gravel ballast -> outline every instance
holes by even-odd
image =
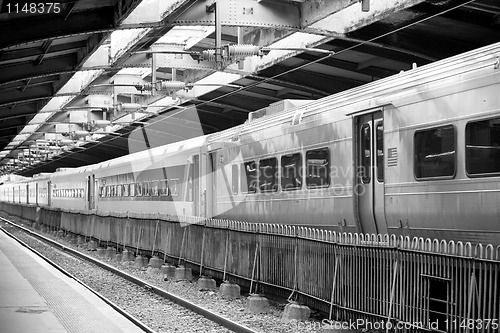
[[[225,328],[211,321],[126,280],[119,277],[95,265],[56,249],[10,226],[9,231],[14,232],[16,236],[59,265],[84,283],[116,304],[151,328],[158,332],[231,332]],[[270,300],[271,308],[265,313],[255,314],[245,313],[246,295],[230,300],[221,297],[216,290],[200,290],[195,282],[182,282],[164,281],[163,274],[157,274],[158,270],[142,268],[134,268],[131,262],[118,262],[109,258],[97,257],[96,251],[89,251],[79,247],[80,251],[141,279],[152,285],[196,304],[259,332],[274,332],[278,333],[293,332],[337,332],[337,330],[325,330],[320,321],[312,320],[298,323],[293,321],[288,323],[282,323],[281,318],[286,301],[278,302]],[[76,249],[77,247],[63,239],[55,237],[49,233],[40,233],[45,236],[51,238],[64,245]],[[36,232],[41,232],[26,225],[22,225]],[[23,221],[17,221],[20,225]]]

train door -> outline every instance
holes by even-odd
[[[87,195],[88,205],[88,209],[91,210],[95,208],[95,176],[93,173],[92,175],[87,177]]]
[[[212,185],[211,170],[211,166],[209,154],[203,151],[200,155],[200,191],[199,216],[204,217],[209,217],[211,213],[211,200],[212,190],[211,192]]]
[[[200,160],[199,155],[194,155],[193,158],[193,183],[192,190],[193,192],[194,216],[200,216],[200,183],[201,179],[200,170]]]
[[[209,155],[209,172],[207,181],[208,181],[210,185],[207,184],[207,188],[210,192],[210,201],[206,203],[209,207],[209,214],[207,217],[211,218],[215,216],[217,211],[216,206],[216,202],[217,194],[216,190],[217,178],[217,169],[216,171],[217,163],[216,165],[217,157],[217,153],[212,151]]]
[[[356,181],[355,194],[357,198],[358,219],[363,233],[370,233],[387,234],[387,225],[385,220],[384,205],[384,165],[383,124],[383,118],[382,111],[377,111],[372,113],[359,116],[355,118],[356,140]]]
[[[50,208],[52,205],[52,185],[51,181],[48,181],[47,184],[47,204]]]

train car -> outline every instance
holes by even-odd
[[[155,148],[98,164],[88,170],[93,181],[95,190],[95,209],[102,211],[145,213],[157,213],[177,215],[199,215],[204,203],[200,203],[199,189],[200,175],[200,162],[205,158],[200,156],[206,140],[206,136]]]
[[[384,79],[297,107],[258,118],[265,110],[254,113],[246,123],[219,133],[167,145],[95,165],[53,174],[48,185],[48,206],[102,211],[173,214],[223,218],[253,222],[279,223],[354,232],[403,235],[500,244],[500,233],[497,220],[500,212],[500,43],[489,46]],[[20,202],[22,188],[16,187],[8,195]]]
[[[91,208],[88,204],[87,195],[88,189],[86,180],[87,176],[86,167],[82,167],[78,168],[61,170],[48,177],[45,181],[47,184],[47,188],[50,193],[50,197],[47,201],[48,206],[56,208],[80,210],[88,210]],[[40,197],[43,193],[39,193]]]
[[[490,46],[344,92],[293,110],[262,118],[217,135],[222,140],[238,135],[246,163],[227,166],[227,172],[233,171],[233,185],[243,178],[253,185],[238,191],[247,198],[239,205],[230,210],[223,208],[222,218],[301,225],[367,233],[387,233],[498,244],[500,239],[498,224],[500,209],[500,73],[499,65],[500,44]],[[229,205],[231,199],[215,193],[217,206]],[[223,162],[226,151],[215,152],[214,160]]]

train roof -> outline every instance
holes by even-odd
[[[128,166],[133,162],[134,165],[138,165],[145,164],[150,165],[159,162],[159,158],[165,155],[178,151],[189,151],[194,150],[198,151],[206,143],[206,136],[201,136],[190,139],[152,148],[151,149],[138,152],[99,163],[54,173],[52,177],[65,176],[80,173],[92,173],[103,169],[107,169],[111,170]]]
[[[484,47],[407,71],[354,88],[299,106],[259,118],[221,132],[210,135],[209,141],[227,140],[236,136],[251,135],[257,131],[276,126],[290,124],[295,120],[299,123],[308,120],[308,118],[320,113],[328,113],[330,117],[337,117],[341,119],[347,116],[352,116],[364,111],[390,104],[402,96],[402,91],[409,95],[415,92],[413,88],[417,86],[423,86],[433,81],[445,79],[455,75],[459,75],[484,66],[484,61],[490,61],[492,67],[499,61],[500,53],[500,42]]]

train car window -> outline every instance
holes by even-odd
[[[157,181],[155,181],[150,184],[152,184],[151,189],[151,195],[154,196],[158,196],[159,194],[159,182]]]
[[[129,186],[131,185],[127,184],[123,184],[123,196],[128,197],[129,195]]]
[[[418,131],[414,133],[414,173],[416,179],[449,177],[453,178],[456,168],[455,129],[453,125],[448,125],[435,128]]]
[[[123,195],[123,188],[121,184],[117,185],[117,195],[118,197],[122,197]]]
[[[495,118],[467,123],[465,132],[466,140],[466,171],[469,176],[492,176],[500,174],[500,117]]]
[[[275,158],[266,159],[260,160],[259,165],[259,187],[261,192],[273,192],[277,191],[277,159]]]
[[[169,191],[171,196],[177,196],[179,195],[178,191],[178,187],[179,179],[170,179],[169,182]]]
[[[371,179],[371,129],[369,124],[365,124],[361,127],[360,142],[360,165],[361,167],[359,171],[362,182],[366,184],[370,183]]]
[[[143,194],[143,184],[139,182],[137,182],[136,185],[136,196],[142,196]]]
[[[297,153],[289,155],[285,155],[281,157],[281,186],[283,191],[296,190],[300,189],[302,186],[302,157],[300,153]]]
[[[244,171],[244,177],[243,175],[243,171],[242,173],[241,180],[241,184],[240,188],[243,193],[254,193],[256,192],[257,184],[257,169],[255,161],[249,161],[251,162],[246,162],[241,165],[243,166],[241,166]]]
[[[307,168],[306,183],[307,188],[314,189],[312,188],[328,187],[330,183],[329,178],[329,152],[328,148],[324,148],[320,149],[312,150],[306,152],[306,164]]]
[[[129,193],[130,191],[129,195],[132,197],[135,197],[136,195],[135,187],[136,189],[135,183],[131,183],[129,187]]]
[[[234,194],[238,194],[239,190],[239,168],[237,164],[233,164],[232,167],[232,193]]]
[[[383,133],[383,123],[379,121],[376,125],[376,157],[377,175],[377,179],[380,183],[384,181],[384,156]]]
[[[143,196],[150,196],[151,194],[151,183],[149,182],[144,182],[143,189]]]
[[[163,180],[161,181],[160,182],[160,195],[163,196],[168,196],[169,194],[169,189],[168,182],[167,180]]]

